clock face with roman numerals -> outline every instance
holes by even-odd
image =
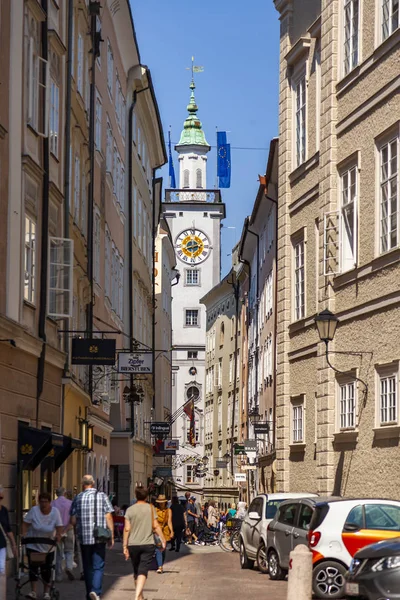
[[[207,236],[201,231],[194,228],[183,230],[177,237],[175,245],[176,253],[179,259],[184,263],[194,265],[203,262],[209,255],[211,248],[210,242]]]

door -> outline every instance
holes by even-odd
[[[244,535],[246,551],[249,557],[255,559],[260,540],[261,528],[263,512],[263,497],[256,497],[250,505],[249,510],[242,528],[245,527],[245,535]],[[251,512],[257,513],[258,517],[257,519],[250,519],[249,516]]]
[[[382,503],[359,505],[353,508],[349,513],[343,528],[342,537],[343,542],[348,552],[352,557],[360,549],[370,544],[383,540],[399,537],[400,533],[400,505]]]
[[[292,533],[292,550],[299,545],[308,545],[308,539],[307,537],[311,520],[314,510],[312,505],[307,503],[302,502],[299,508],[298,515],[295,526]]]
[[[280,563],[283,568],[287,569],[289,564],[289,557],[292,546],[292,535],[299,508],[299,503],[293,502],[280,507],[278,519],[274,526],[275,538],[275,547],[278,553]]]

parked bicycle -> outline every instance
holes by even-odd
[[[240,539],[239,537],[240,533],[240,529],[243,521],[240,519],[230,518],[222,528],[219,537],[219,544],[222,549],[227,552],[233,552],[231,551],[239,552],[240,548]]]

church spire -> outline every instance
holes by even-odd
[[[190,84],[191,94],[189,103],[187,107],[188,115],[184,123],[184,128],[182,131],[179,142],[177,146],[186,145],[196,145],[209,147],[202,129],[202,125],[197,115],[198,108],[196,102],[194,92],[196,86],[195,85],[193,74],[193,66],[192,69],[192,79]]]

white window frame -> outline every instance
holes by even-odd
[[[293,249],[293,296],[294,318],[295,322],[302,319],[306,316],[306,246],[304,236],[298,237],[292,241]]]
[[[87,237],[87,213],[88,209],[87,200],[87,188],[86,175],[85,170],[83,170],[81,180],[81,199],[80,222],[81,230],[85,238]]]
[[[25,242],[24,273],[24,299],[32,304],[35,304],[36,286],[36,253],[37,231],[37,222],[29,215],[25,213],[25,232],[24,236]]]
[[[81,202],[81,179],[80,160],[80,156],[77,154],[75,154],[74,169],[74,221],[78,226],[80,222]]]
[[[359,177],[358,166],[354,164],[341,173],[340,180],[340,188],[341,192],[340,203],[340,217],[339,221],[340,243],[340,272],[346,272],[356,267],[358,258],[358,219]],[[348,225],[352,220],[353,238],[352,243]]]
[[[111,235],[107,225],[105,227],[105,295],[111,302],[111,250],[112,252],[111,243]]]
[[[113,169],[113,154],[114,144],[112,126],[107,115],[107,129],[106,152],[106,171],[112,175]]]
[[[51,78],[50,87],[50,118],[49,139],[50,151],[57,159],[59,154],[59,87],[55,80]]]
[[[378,427],[385,427],[393,425],[398,425],[399,421],[399,368],[397,362],[390,365],[378,367],[376,372],[377,388],[376,398],[377,396],[377,423]]]
[[[293,399],[291,401],[291,443],[295,445],[296,444],[305,444],[305,404],[304,399],[302,396],[301,398]]]
[[[400,232],[399,227],[399,167],[399,134],[397,133],[379,146],[379,253],[383,254],[392,250],[399,245]],[[392,196],[391,186],[395,186],[396,192],[396,206],[394,211],[384,216],[384,210],[383,196],[386,195],[387,199],[387,206],[386,210],[390,209],[392,202],[391,200]],[[387,149],[387,171],[383,177],[383,151]],[[393,216],[396,222],[396,229],[389,231],[390,222]],[[391,244],[391,231],[395,231],[395,243]],[[396,154],[395,166],[393,162],[394,151]],[[396,171],[392,168],[395,167]]]
[[[337,388],[338,424],[339,431],[354,430],[357,426],[357,386],[355,380],[340,380],[337,384]]]
[[[381,0],[381,37],[382,41],[386,40],[391,35],[398,29],[400,25],[399,12],[399,4],[397,3],[397,19],[393,17],[396,13],[393,9],[396,3],[396,0]]]
[[[196,466],[194,465],[185,465],[185,483],[194,483],[196,482],[195,473]]]
[[[185,269],[185,286],[191,286],[189,287],[195,286],[199,286],[200,284],[200,269],[196,268],[192,269]],[[194,272],[197,275],[195,279],[198,279],[195,281],[193,281],[193,276]]]
[[[307,84],[306,70],[305,67],[293,81],[293,112],[294,150],[295,168],[297,168],[307,160],[307,103],[308,99]]]
[[[343,75],[345,76],[349,73],[359,64],[360,44],[360,0],[343,0]]]
[[[195,308],[187,308],[184,312],[184,326],[187,327],[200,327],[200,313],[199,309]]]
[[[37,54],[35,39],[30,36],[28,45],[28,124],[42,137],[48,137],[49,121],[50,89],[49,62]],[[45,102],[45,110],[43,118],[39,114],[39,110]]]
[[[101,96],[96,88],[96,113],[95,120],[96,118],[95,127],[95,141],[96,149],[101,153],[102,147],[102,103]]]
[[[48,316],[55,318],[65,318],[73,316],[73,277],[74,255],[73,253],[74,245],[73,239],[49,237],[49,244],[48,285]],[[61,308],[57,304],[57,296],[63,296],[62,304],[63,310],[58,310]],[[54,305],[51,299],[55,300]]]
[[[77,90],[83,98],[84,80],[84,41],[82,36],[79,32],[78,36],[77,51]]]

